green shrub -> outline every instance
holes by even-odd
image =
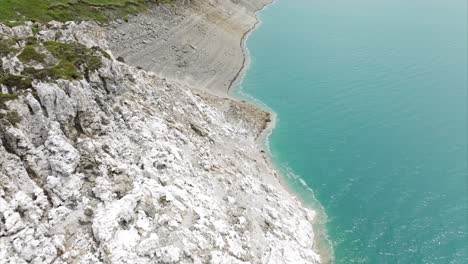
[[[82,77],[81,75],[73,64],[67,61],[61,61],[59,64],[51,68],[50,73],[50,77],[53,79],[67,79],[65,80],[81,79]]]
[[[35,36],[39,31],[39,29],[38,24],[37,26],[36,24],[32,26],[32,31]]]
[[[45,55],[36,51],[34,46],[30,45],[28,46],[26,46],[18,57],[19,60],[24,63],[28,63],[32,61],[40,62],[41,63],[45,63]]]
[[[74,65],[66,61],[60,61],[56,66],[50,67],[42,69],[37,69],[30,67],[25,68],[21,74],[34,79],[45,81],[49,79],[54,80],[60,79],[71,80],[76,79],[80,79],[83,77]]]
[[[33,79],[44,80],[46,80],[51,74],[51,69],[49,68],[40,69],[36,69],[32,67],[28,67],[24,69],[21,74],[25,76],[27,76]]]
[[[0,101],[4,101],[13,100],[18,98],[18,95],[16,94],[4,94],[0,93]]]
[[[14,126],[15,126],[20,122],[22,118],[21,117],[16,110],[11,111],[7,112],[6,117],[7,120]]]
[[[7,39],[9,40],[0,40],[0,57],[2,57],[6,56],[10,53],[16,51],[16,48],[14,47],[15,43],[13,40]]]
[[[20,90],[23,90],[31,87],[32,79],[28,77],[15,75],[9,74],[3,74],[5,75],[0,75],[0,84],[2,84],[6,86],[11,88],[15,87]]]
[[[12,100],[14,100],[18,98],[18,95],[16,94],[4,94],[0,93],[0,109],[6,109],[5,101],[6,102]]]
[[[44,43],[46,47],[53,56],[58,59],[64,62],[68,62],[76,67],[84,66],[85,70],[90,71],[97,70],[102,64],[101,59],[97,51],[101,52],[103,56],[106,56],[110,58],[111,57],[99,48],[90,49],[81,44],[75,43],[71,44],[58,42],[54,41],[48,41]]]
[[[26,45],[34,45],[38,43],[36,42],[38,42],[36,37],[32,36],[30,36],[25,39],[26,43]],[[33,28],[34,30],[34,27]]]

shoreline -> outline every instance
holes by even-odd
[[[255,11],[255,16],[256,22],[249,30],[245,32],[241,40],[240,45],[242,51],[243,61],[242,66],[234,78],[231,82],[227,92],[228,98],[236,100],[244,100],[248,103],[268,113],[270,117],[270,121],[257,138],[256,141],[261,149],[264,153],[264,157],[266,161],[279,174],[274,175],[280,184],[291,196],[299,201],[303,207],[313,211],[315,216],[313,221],[314,231],[314,246],[321,258],[321,263],[334,263],[334,251],[332,243],[328,237],[326,228],[327,216],[323,207],[316,198],[313,190],[304,183],[300,182],[301,187],[307,189],[313,196],[314,202],[319,208],[310,206],[294,189],[292,183],[288,183],[288,179],[292,179],[282,170],[283,166],[275,161],[269,145],[269,139],[276,125],[278,117],[276,112],[270,108],[263,102],[245,93],[240,89],[240,85],[245,77],[251,62],[250,55],[247,45],[248,38],[256,31],[261,24],[258,13],[263,11],[267,7],[276,3],[276,0],[272,0],[259,9]]]
[[[250,63],[250,56],[248,52],[248,50],[246,46],[246,43],[250,35],[256,31],[261,22],[258,17],[257,14],[262,11],[267,7],[275,3],[275,1],[274,0],[270,0],[270,2],[265,4],[254,12],[255,19],[256,21],[249,30],[246,31],[243,35],[240,42],[240,46],[242,53],[243,60],[242,63],[241,67],[236,74],[230,83],[228,87],[227,94],[230,95],[231,90],[233,86],[239,84],[241,80],[245,77],[245,73]]]

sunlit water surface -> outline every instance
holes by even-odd
[[[467,13],[466,0],[280,0],[260,13],[261,26],[248,40],[247,45],[252,60],[243,82],[237,92],[246,94],[263,102],[278,114],[278,123],[270,139],[270,147],[275,160],[285,170],[290,170],[303,179],[312,190],[328,216],[326,230],[333,245],[336,263],[468,263],[467,198]],[[289,182],[306,203],[315,203],[311,195],[296,179]]]

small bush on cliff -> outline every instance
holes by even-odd
[[[24,63],[28,63],[32,61],[40,62],[41,63],[45,63],[45,55],[36,51],[34,46],[33,45],[29,45],[25,47],[18,57],[19,60]]]
[[[14,46],[15,42],[13,40],[9,39],[7,40],[0,40],[0,57],[6,56],[11,53],[17,50],[16,49]]]
[[[54,57],[60,61],[56,64],[42,69],[37,69],[30,67],[25,68],[22,73],[22,75],[32,79],[45,80],[50,79],[54,80],[61,79],[71,80],[76,79],[81,79],[83,75],[81,71],[87,74],[92,71],[99,69],[102,65],[101,55],[110,59],[110,55],[98,48],[88,48],[83,45],[76,43],[71,44],[52,41],[48,41],[43,44],[51,54]],[[23,58],[23,62],[27,61],[28,56]]]
[[[37,69],[31,67],[27,67],[20,73],[24,76],[27,76],[33,79],[42,80],[46,80],[51,74],[51,68]]]
[[[6,109],[5,101],[6,102],[12,100],[14,100],[18,98],[18,95],[14,94],[4,94],[0,93],[0,109]]]
[[[91,49],[87,48],[83,45],[75,43],[69,44],[53,41],[48,41],[44,43],[44,44],[51,54],[56,58],[62,61],[62,65],[70,66],[64,63],[66,62],[73,65],[77,67],[83,67],[87,71],[93,71],[98,69],[102,64],[100,56],[96,53],[98,49]],[[109,56],[107,53],[103,56]]]
[[[38,43],[38,42],[37,38],[33,36],[30,36],[25,39],[26,43],[26,45],[34,45]],[[36,27],[32,27],[33,30]]]
[[[67,79],[65,80],[81,79],[82,77],[81,75],[74,65],[70,62],[62,60],[59,64],[55,66],[50,69],[49,77],[53,79]]]
[[[16,126],[20,121],[21,123],[21,116],[19,115],[17,111],[14,110],[12,111],[7,112],[6,119],[14,126]]]
[[[8,88],[15,88],[21,90],[23,90],[31,87],[32,79],[28,77],[15,75],[9,74],[1,74],[0,77],[0,84],[4,85]]]

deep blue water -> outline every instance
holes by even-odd
[[[258,15],[263,23],[247,42],[252,62],[238,91],[247,94],[263,102],[278,114],[277,126],[270,139],[270,148],[276,162],[285,170],[289,170],[303,179],[313,191],[328,217],[326,230],[333,247],[336,263],[468,263],[468,222],[467,109],[467,3],[463,0],[279,0]],[[289,182],[306,203],[314,204],[313,196],[294,179]]]

